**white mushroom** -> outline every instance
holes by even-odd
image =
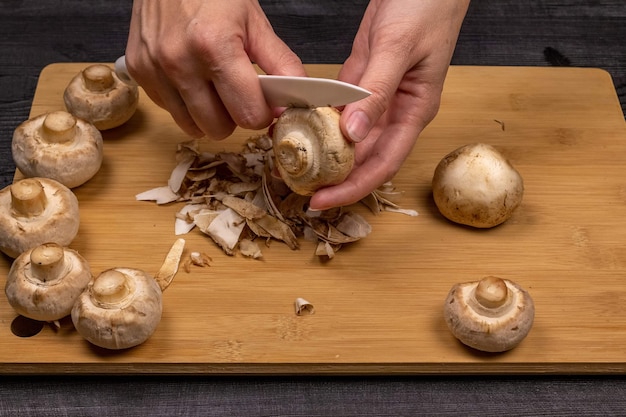
[[[69,315],[75,301],[85,288],[92,278],[88,262],[77,252],[54,243],[45,243],[24,252],[15,259],[8,274],[5,286],[5,293],[9,303],[17,313],[30,319],[49,322],[58,320]]]
[[[93,177],[100,169],[103,159],[103,142],[101,133],[94,125],[65,111],[56,111],[37,116],[26,121],[19,125],[14,132],[12,140],[12,156],[17,167],[25,177],[43,177],[55,179],[70,188],[76,187],[83,184]]]
[[[100,130],[112,129],[125,123],[131,118],[137,109],[138,99],[138,86],[127,84],[120,80],[109,66],[102,64],[94,64],[85,68],[73,78],[65,89],[63,98],[68,111],[78,117],[90,121]]]
[[[524,191],[523,180],[520,174],[502,154],[493,146],[481,143],[477,143],[458,148],[444,157],[436,167],[432,181],[433,197],[436,204],[442,215],[454,222],[479,228],[488,228],[496,226],[509,219],[522,200]]]
[[[446,323],[453,335],[466,345],[479,350],[490,352],[502,352],[516,347],[528,334],[533,324],[534,318],[534,303],[529,293],[517,284],[511,281],[492,276],[488,276],[479,281],[463,283],[454,285],[448,294],[444,304],[444,316]]]
[[[69,245],[77,235],[80,223],[78,201],[76,197],[70,189],[55,180],[47,178],[31,178],[19,180],[0,191],[0,250],[10,257],[15,258],[21,253],[38,245],[45,243],[53,242],[65,247]]]
[[[326,186],[338,184],[345,180],[352,169],[354,162],[354,144],[346,139],[342,133],[339,124],[340,112],[334,108],[330,107],[320,107],[316,108],[290,108],[284,111],[273,126],[272,135],[277,168],[282,178],[289,187],[295,192],[302,195],[311,195],[317,190]]]
[[[79,333],[88,341],[94,345],[108,349],[124,349],[136,346],[146,341],[155,331],[160,321],[162,312],[162,291],[154,278],[146,272],[136,269],[119,267],[104,271],[92,280],[73,306],[71,313],[72,322]]]

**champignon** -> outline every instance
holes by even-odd
[[[65,111],[56,111],[37,116],[20,124],[14,132],[12,140],[12,155],[16,166],[25,177],[43,177],[55,179],[70,188],[76,187],[83,184],[92,178],[100,169],[103,161],[103,145],[102,134],[94,125]]]
[[[5,293],[9,303],[17,313],[30,319],[48,322],[58,320],[69,315],[76,299],[83,291],[92,278],[88,262],[76,251],[59,245],[55,243],[45,243],[28,250],[19,255],[14,261],[9,271],[5,287]]]
[[[502,352],[516,347],[528,334],[533,324],[534,318],[534,303],[529,293],[516,283],[508,280],[493,276],[488,276],[479,281],[456,284],[450,290],[444,304],[444,318],[450,330],[456,338],[466,345],[479,350],[489,352]]]
[[[80,222],[78,201],[72,190],[55,180],[47,178],[29,178],[19,180],[0,191],[0,250],[10,257],[15,258],[23,252],[36,246],[45,243],[53,242],[65,247],[71,244],[78,232]]]
[[[77,330],[86,340],[95,345],[103,348],[116,350],[134,347],[146,341],[155,331],[160,321],[162,312],[162,291],[154,278],[144,271],[132,268],[119,267],[103,271],[91,281],[75,303],[71,312],[72,322]]]
[[[108,130],[119,126],[127,122],[133,115],[137,108],[139,95],[137,86],[128,84],[121,81],[109,66],[102,64],[94,64],[85,68],[72,79],[66,88],[63,96],[66,108],[71,113],[92,123],[100,130]]]
[[[458,148],[447,155],[440,161],[435,170],[432,182],[433,197],[437,207],[443,216],[454,222],[478,228],[490,228],[498,225],[509,219],[522,200],[524,191],[523,179],[519,173],[507,159],[493,146],[482,143],[475,143]]]
[[[295,192],[302,195],[311,195],[317,190],[323,187],[340,183],[348,176],[354,165],[354,144],[346,139],[342,133],[339,124],[340,113],[337,109],[330,107],[319,107],[315,108],[287,108],[273,125],[272,132],[273,146],[278,170],[284,182]]]

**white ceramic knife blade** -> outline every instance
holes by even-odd
[[[336,80],[324,78],[266,75],[259,75],[259,80],[267,103],[273,107],[316,107],[327,106],[338,107],[368,97],[371,93],[367,90],[352,84]],[[125,55],[115,61],[115,71],[118,77],[123,81],[130,84],[136,84],[126,68]]]
[[[263,75],[259,75],[260,84],[267,102],[274,107],[318,107],[327,106],[338,107],[368,97],[371,93],[367,90],[352,84],[336,80],[324,78]]]

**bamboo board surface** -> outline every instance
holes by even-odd
[[[393,184],[405,192],[401,207],[419,211],[417,218],[389,212],[377,216],[361,211],[374,228],[368,237],[339,251],[335,258],[323,263],[313,253],[313,245],[304,241],[297,252],[276,241],[265,249],[262,261],[224,255],[207,236],[196,230],[186,235],[186,251],[204,251],[212,257],[211,267],[180,271],[164,295],[164,314],[156,332],[146,343],[130,350],[112,352],[92,347],[77,334],[69,320],[63,320],[59,331],[47,326],[36,337],[18,338],[9,328],[16,315],[6,301],[0,301],[0,374],[25,373],[361,374],[624,373],[626,368],[626,126],[609,74],[597,69],[504,67],[451,67],[446,83],[440,113],[422,135]],[[81,228],[72,246],[87,258],[94,274],[114,266],[132,266],[156,273],[174,239],[174,214],[181,205],[158,206],[152,203],[135,201],[135,194],[165,184],[174,165],[175,145],[187,139],[167,114],[142,95],[138,112],[126,125],[105,133],[105,161],[100,172],[87,184],[74,190],[80,202]],[[475,230],[453,224],[443,219],[432,202],[430,183],[435,166],[445,154],[458,147],[479,140],[499,147],[525,178],[525,200],[508,222],[491,230]],[[528,337],[514,350],[500,354],[485,354],[466,348],[453,338],[442,317],[443,300],[453,283],[480,279],[492,274],[518,282],[532,294],[536,307],[535,323]],[[70,78],[88,64],[52,64],[42,71],[30,116],[63,108],[62,93]],[[242,142],[255,132],[239,130],[225,142],[203,142],[203,149],[240,151]],[[317,309],[313,316],[295,316],[293,304],[296,297],[307,298]],[[310,75],[335,78],[338,65],[309,65]],[[11,259],[0,257],[0,287],[4,283]]]

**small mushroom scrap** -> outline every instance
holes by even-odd
[[[76,301],[71,311],[72,322],[77,330],[86,340],[95,345],[103,348],[115,350],[130,348],[145,342],[155,331],[161,319],[162,311],[162,292],[156,280],[149,274],[141,270],[132,268],[119,267],[103,271],[91,281]]]
[[[330,107],[318,107],[316,108],[290,108],[284,111],[272,128],[273,147],[278,170],[284,182],[295,192],[302,195],[311,195],[320,188],[341,183],[348,175],[354,166],[354,144],[346,139],[342,133],[339,124],[340,113],[337,109]]]
[[[127,122],[133,115],[137,108],[139,95],[137,86],[128,84],[121,81],[109,66],[102,64],[95,64],[87,67],[71,79],[64,92],[63,98],[68,111],[78,117],[90,121],[100,130],[108,130],[119,126]]]
[[[519,173],[507,159],[493,146],[482,143],[476,143],[461,147],[448,154],[440,161],[435,170],[432,182],[433,196],[435,202],[442,215],[454,222],[478,228],[490,228],[498,225],[509,219],[522,200],[524,191],[523,179]]]
[[[10,257],[15,258],[23,252],[36,246],[45,243],[53,242],[65,247],[69,245],[77,235],[80,223],[78,201],[74,193],[67,187],[55,180],[47,178],[29,178],[19,180],[0,191],[0,250]]]
[[[14,260],[7,277],[5,292],[8,301],[17,313],[34,320],[53,322],[69,315],[75,301],[87,286],[92,277],[88,262],[78,252],[54,243],[45,243],[24,252]]]
[[[534,303],[529,293],[520,286],[512,281],[493,276],[488,276],[479,281],[457,284],[452,287],[445,301],[444,308],[444,318],[450,330],[456,338],[466,345],[479,350],[489,352],[502,352],[516,347],[528,334],[533,324],[534,318]]]
[[[56,111],[37,116],[26,121],[19,125],[14,132],[12,140],[12,155],[16,166],[25,177],[43,177],[55,179],[69,188],[80,186],[92,178],[100,170],[103,159],[103,145],[102,134],[94,125],[65,111]]]

